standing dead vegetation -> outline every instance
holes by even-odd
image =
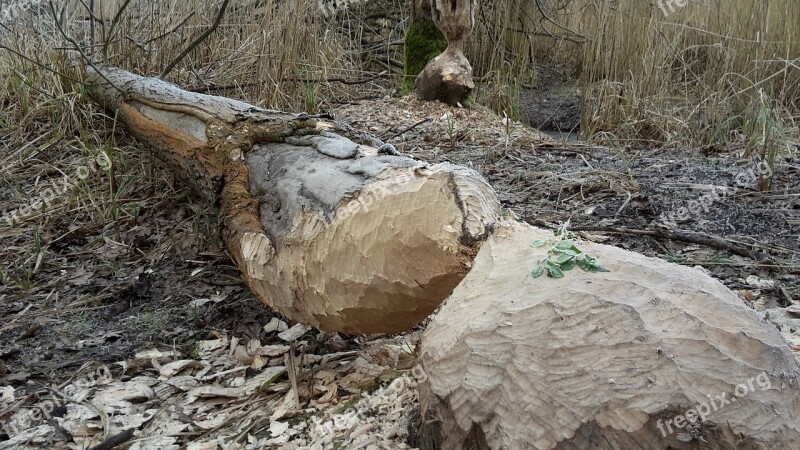
[[[800,98],[800,4],[792,1],[759,2],[718,0],[667,5],[668,16],[658,2],[565,0],[481,1],[472,38],[466,41],[465,53],[475,71],[478,90],[477,101],[515,118],[520,118],[519,90],[536,86],[541,79],[579,80],[583,91],[581,130],[584,136],[601,136],[608,142],[622,143],[634,141],[655,145],[698,146],[718,145],[745,146],[767,156],[784,150],[798,133],[798,105]],[[378,87],[393,88],[402,84],[402,35],[409,24],[410,4],[397,0],[355,2],[347,8],[304,0],[238,2],[231,6],[218,31],[197,47],[169,78],[180,85],[242,97],[261,106],[313,112],[330,108],[329,102],[380,94]],[[214,19],[217,4],[200,0],[184,2],[148,2],[132,0],[113,26],[115,6],[126,2],[98,2],[94,42],[90,42],[91,21],[78,1],[69,2],[63,20],[70,23],[71,35],[86,46],[86,53],[102,53],[106,62],[144,74],[157,73]],[[6,16],[20,17],[3,27],[5,45],[38,61],[63,69],[63,41],[47,12],[47,2],[13,2],[6,9]],[[7,51],[3,57],[17,66],[24,63],[31,73],[22,73],[32,85],[44,88],[37,75],[49,78],[35,64]],[[387,76],[362,84],[327,82],[362,80],[385,69]],[[19,77],[8,71],[8,80]]]
[[[800,350],[797,316],[798,281],[796,163],[783,157],[798,144],[798,7],[794,1],[748,2],[742,0],[669,3],[666,16],[657,0],[650,5],[636,0],[483,0],[464,52],[475,70],[477,89],[473,107],[462,109],[392,97],[402,78],[403,33],[409,25],[410,1],[374,0],[349,6],[300,0],[236,1],[231,4],[217,31],[190,52],[165,78],[192,91],[241,99],[261,107],[314,113],[351,110],[348,119],[359,129],[377,134],[414,158],[453,161],[474,167],[490,179],[502,202],[525,220],[546,226],[571,219],[586,230],[636,238],[589,236],[686,265],[702,264],[781,329],[797,355]],[[114,366],[114,381],[154,372],[167,378],[154,385],[183,402],[194,382],[200,390],[223,383],[234,397],[223,415],[212,416],[202,400],[198,410],[160,413],[137,438],[158,439],[163,434],[153,423],[192,427],[169,438],[182,445],[214,439],[218,445],[243,445],[250,433],[262,444],[275,438],[348,449],[380,432],[385,445],[402,449],[409,409],[415,404],[416,387],[407,370],[413,365],[415,336],[400,336],[392,346],[375,340],[375,355],[363,355],[367,340],[300,330],[297,347],[278,335],[295,328],[274,318],[249,295],[223,247],[212,208],[194,202],[160,160],[126,136],[116,117],[94,106],[72,61],[80,60],[69,35],[87,56],[145,75],[156,75],[214,22],[221,1],[59,1],[55,19],[47,1],[0,1],[0,211],[14,218],[0,223],[0,377],[19,393],[29,381],[56,388],[102,363]],[[519,92],[542,85],[548,79],[583,90],[581,133],[614,148],[608,152],[589,142],[567,146],[547,140],[522,125],[488,113],[483,104],[514,119],[525,115]],[[697,192],[735,182],[755,164],[732,165],[739,156],[756,156],[780,167],[757,172],[768,174],[699,212],[691,206]],[[117,437],[120,425],[95,416],[66,422],[67,431],[77,434],[85,422],[92,432],[78,438],[94,444]],[[0,418],[27,399],[5,388],[0,405]],[[313,426],[310,416],[288,411],[297,404],[324,411],[324,421]],[[722,150],[737,156],[694,165],[685,163]],[[661,213],[682,229],[703,233],[664,232],[657,219]],[[649,146],[681,148],[664,162]],[[376,420],[376,431],[353,437],[364,420]],[[281,379],[251,377],[253,372],[266,368]],[[278,403],[281,417],[260,417]],[[34,393],[43,399],[60,395],[42,388]],[[154,393],[142,404],[164,407]],[[651,354],[658,362],[666,360],[661,347]],[[42,435],[48,448],[57,432]],[[93,166],[85,178],[72,175]],[[96,7],[90,15],[82,3]]]

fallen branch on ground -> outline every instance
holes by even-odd
[[[673,240],[702,245],[713,248],[728,251],[734,254],[752,259],[759,263],[768,263],[772,261],[771,257],[759,251],[749,248],[744,244],[735,242],[722,238],[701,233],[680,231],[654,230],[644,230],[614,227],[586,226],[572,226],[569,231],[605,232],[609,233],[628,234],[654,237]]]

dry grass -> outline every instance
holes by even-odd
[[[671,0],[644,2],[636,0],[540,0],[536,3],[527,1],[493,2],[498,5],[482,8],[494,14],[494,33],[487,33],[485,25],[479,28],[470,56],[486,73],[513,72],[522,80],[532,62],[542,63],[583,80],[586,92],[582,129],[586,136],[601,132],[621,142],[630,141],[693,146],[724,144],[740,147],[760,147],[760,152],[773,153],[786,143],[779,143],[781,136],[797,135],[800,105],[800,3],[793,0],[758,2],[747,0],[715,0],[691,1],[683,8]],[[531,8],[531,3],[546,6],[544,13]]]
[[[800,104],[800,21],[800,4],[790,0],[771,2],[715,1],[693,2],[665,18],[658,8],[639,3],[621,2],[618,10],[600,9],[584,15],[584,20],[597,20],[590,24],[597,39],[588,46],[584,59],[583,80],[604,93],[591,100],[583,121],[585,130],[614,130],[618,137],[625,139],[645,139],[689,145],[732,143],[769,139],[761,128],[749,126],[767,111],[778,111],[765,126],[796,130],[797,111]]]
[[[209,86],[213,92],[237,97],[267,107],[299,111],[315,111],[329,98],[345,99],[371,90],[374,86],[369,84],[355,89],[326,79],[357,79],[363,76],[360,47],[343,38],[342,21],[322,16],[316,3],[305,0],[265,1],[231,2],[219,28],[195,49],[167,78],[181,85],[199,90]],[[118,18],[115,11],[125,2],[121,0],[106,1],[96,8],[94,21],[89,20],[89,15],[78,0],[70,0],[63,9],[62,21],[68,34],[84,47],[84,51],[98,61],[120,66],[137,73],[148,75],[156,75],[197,36],[212,25],[221,2],[207,0],[179,2],[132,0]],[[40,13],[23,12],[24,21],[15,21],[7,33],[9,47],[48,67],[67,72],[64,61],[67,54],[77,60],[78,55],[65,40],[55,26],[46,2],[42,2]],[[35,65],[17,55],[0,53],[1,70],[8,71],[9,65],[31,67]],[[38,83],[43,79],[38,72],[28,77]],[[15,77],[13,72],[4,75]]]
[[[518,90],[535,83],[539,74],[581,77],[587,91],[582,126],[585,135],[600,133],[619,142],[633,141],[680,145],[736,144],[747,148],[777,141],[773,135],[796,135],[800,97],[800,21],[800,4],[792,0],[761,2],[721,0],[693,1],[683,8],[668,0],[654,2],[597,0],[482,1],[475,32],[466,51],[483,83],[477,99],[499,111],[519,118]],[[331,18],[320,16],[316,2],[305,0],[234,2],[218,31],[198,47],[168,78],[179,84],[200,89],[206,86],[226,87],[215,92],[244,99],[266,107],[313,112],[327,108],[326,102],[383,93],[377,85],[351,86],[318,80],[364,78],[377,67],[395,70],[409,6],[399,0],[391,0]],[[151,2],[132,0],[113,30],[109,29],[119,0],[104,3],[106,9],[98,11],[93,40],[85,11],[76,0],[65,17],[71,35],[84,44],[93,41],[104,60],[143,74],[157,74],[189,41],[212,23],[219,2],[196,0],[184,2]],[[12,42],[25,42],[21,52],[65,72],[64,52],[55,49],[66,45],[48,14],[33,15],[30,23],[14,28]],[[22,74],[35,81],[51,76],[27,64],[28,74],[17,57],[12,78]],[[369,42],[366,35],[381,36],[390,46]],[[383,24],[367,23],[362,18],[383,16]],[[71,91],[73,86],[65,85],[55,91]],[[109,43],[104,53],[98,49],[104,41]],[[771,134],[770,127],[782,130]]]
[[[800,105],[800,21],[800,4],[789,0],[765,2],[717,0],[691,2],[683,9],[664,0],[665,17],[659,2],[566,0],[537,2],[547,9],[538,12],[528,1],[492,2],[483,5],[475,35],[467,54],[487,82],[479,99],[499,111],[515,109],[509,100],[518,87],[533,80],[532,73],[581,77],[585,93],[582,123],[583,135],[603,138],[608,143],[625,146],[631,143],[680,146],[720,146],[743,149],[769,159],[796,144]]]
[[[144,209],[186,201],[184,196],[172,188],[172,177],[159,161],[128,138],[109,116],[87,98],[75,62],[81,59],[59,27],[97,61],[117,65],[144,75],[156,75],[215,19],[220,1],[194,0],[184,2],[131,0],[121,15],[115,15],[123,1],[97,2],[94,22],[79,1],[55,2],[59,21],[55,21],[46,1],[0,1],[0,14],[5,15],[0,32],[0,86],[0,226],[2,270],[1,288],[33,292],[51,282],[36,274],[69,263],[49,253],[45,245],[71,229],[84,228],[112,240],[119,240],[119,229],[136,223]],[[245,100],[264,107],[313,112],[327,109],[327,102],[384,92],[376,83],[349,85],[325,80],[363,78],[361,55],[342,31],[347,22],[319,14],[316,3],[300,0],[259,2],[232,2],[218,30],[189,54],[167,78],[177,84]],[[198,232],[207,225],[194,225]],[[97,165],[107,159],[111,165]]]

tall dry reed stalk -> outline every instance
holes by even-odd
[[[476,34],[467,52],[478,73],[490,79],[502,77],[508,87],[530,82],[531,69],[556,71],[582,79],[586,91],[582,128],[587,136],[600,131],[613,134],[619,140],[649,141],[657,144],[700,145],[736,142],[755,138],[742,135],[747,124],[765,116],[773,117],[770,126],[796,132],[800,107],[800,2],[793,0],[752,1],[748,0],[692,0],[687,3],[670,0],[647,2],[636,0],[495,0],[482,2]]]

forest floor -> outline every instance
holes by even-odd
[[[357,337],[323,333],[281,320],[251,296],[221,245],[212,209],[195,203],[185,191],[172,185],[167,169],[118,130],[119,147],[132,153],[127,168],[149,167],[150,174],[131,188],[119,207],[136,205],[135,211],[112,223],[59,196],[30,216],[6,220],[9,212],[23,208],[19,192],[37,195],[48,183],[62,179],[64,148],[41,142],[33,157],[10,151],[3,155],[4,170],[0,192],[2,255],[6,267],[0,291],[0,448],[85,448],[118,437],[131,448],[362,448],[401,448],[415,443],[412,430],[418,413],[414,360],[422,327],[405,335]],[[796,352],[800,351],[800,230],[800,153],[786,155],[776,162],[770,191],[757,190],[758,177],[766,172],[736,148],[714,151],[623,148],[611,149],[589,143],[553,139],[522,124],[507,121],[481,106],[463,109],[404,97],[340,104],[335,115],[395,145],[401,153],[430,162],[449,161],[473,167],[490,181],[504,206],[528,223],[553,229],[567,221],[582,237],[707,270],[780,327]]]
[[[534,128],[556,137],[575,135],[580,132],[580,124],[582,95],[578,81],[567,76],[557,69],[542,67],[538,82],[535,86],[520,91],[520,112],[525,121]]]

